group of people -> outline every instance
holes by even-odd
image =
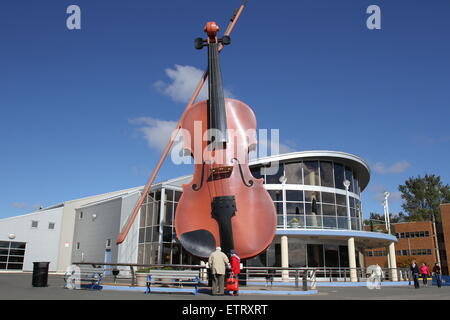
[[[230,251],[230,260],[225,253],[222,252],[220,247],[217,247],[215,251],[209,256],[208,262],[212,277],[212,295],[224,295],[224,289],[225,277],[227,273],[227,269],[229,269],[229,273],[236,281],[235,286],[235,290],[228,292],[231,295],[238,295],[239,293],[237,278],[240,273],[240,259],[236,252],[233,250]]]
[[[415,260],[413,260],[410,267],[414,283],[414,285],[416,289],[420,288],[419,280],[419,276],[422,275],[423,285],[425,286],[429,285],[427,281],[429,276],[432,275],[435,277],[438,288],[440,288],[442,284],[442,273],[441,268],[438,262],[436,262],[433,268],[431,274],[427,265],[424,263],[419,267]]]

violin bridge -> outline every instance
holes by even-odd
[[[233,166],[226,166],[222,167],[212,168],[210,171],[210,175],[207,180],[208,182],[211,181],[225,179],[229,178],[231,175],[233,170]]]

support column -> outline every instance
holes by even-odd
[[[281,239],[281,267],[284,268],[288,268],[289,266],[289,261],[288,252],[289,254],[288,247],[288,237],[286,236],[282,236]],[[288,281],[289,277],[289,271],[287,270],[283,270],[282,273],[282,280],[284,281]]]
[[[388,252],[389,252],[388,256],[390,268],[391,278],[392,281],[398,281],[397,268],[396,262],[395,243],[393,242],[392,241],[388,247]]]
[[[356,282],[358,281],[357,278],[356,263],[355,250],[355,242],[353,237],[350,237],[348,240],[348,255],[349,259],[350,275],[350,281],[352,282]]]
[[[364,253],[363,254],[362,250],[358,250],[358,256],[360,267],[364,269],[365,268],[365,264]]]

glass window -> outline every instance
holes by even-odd
[[[304,177],[305,185],[319,185],[319,166],[318,161],[306,161],[303,163],[304,171]]]
[[[284,200],[282,198],[282,190],[268,190],[268,192],[271,197],[273,201],[280,201]]]
[[[18,270],[22,269],[23,265],[24,264],[19,263],[21,264],[14,264],[8,263],[8,268],[6,269],[11,270]]]
[[[337,224],[337,222],[336,217],[327,216],[323,216],[323,227],[326,228],[336,228]]]
[[[178,202],[180,198],[182,193],[178,191],[175,191],[174,194],[174,201]]]
[[[263,168],[266,174],[266,179],[265,183],[268,184],[280,184],[280,178],[283,176],[284,172],[284,168],[282,163],[279,163],[278,168],[275,168],[274,163],[272,163],[272,167]]]
[[[139,228],[139,241],[137,242],[142,243],[146,242],[145,241],[145,229],[147,228]]]
[[[155,199],[157,201],[161,200],[161,192],[160,190],[154,193]]]
[[[348,247],[346,246],[339,246],[339,257],[340,267],[349,267],[348,251]]]
[[[355,170],[353,173],[353,192],[359,195],[359,184],[358,180],[357,173]]]
[[[165,202],[165,215],[164,219],[163,224],[170,225],[172,225],[172,221],[173,203],[171,202]]]
[[[37,228],[38,226],[38,221],[32,221],[31,224],[31,228]]]
[[[303,203],[287,203],[286,206],[287,214],[290,215],[299,215],[304,213]]]
[[[163,229],[163,242],[172,242],[172,227],[170,226],[164,226]]]
[[[285,174],[287,179],[286,183],[291,184],[303,184],[302,173],[302,164],[301,162],[299,163],[288,163],[284,165],[285,167]]]
[[[146,227],[145,230],[146,228],[145,235],[145,242],[147,243],[152,242],[152,227]],[[157,239],[156,241],[158,241]]]
[[[428,237],[429,237],[429,231],[425,231],[424,233],[425,235],[423,236]]]
[[[305,243],[299,239],[293,238],[292,237],[289,241],[289,266],[292,267],[306,267],[306,256],[307,248]]]
[[[24,257],[22,256],[9,256],[8,264],[9,263],[23,263]]]
[[[25,249],[26,245],[26,243],[24,242],[11,242],[11,248],[18,249]]]
[[[347,217],[347,208],[345,207],[340,206],[336,206],[337,211],[337,215],[341,217]]]
[[[319,244],[307,244],[307,249],[308,267],[323,267],[324,265],[323,249],[323,245]]]
[[[54,229],[55,227],[55,223],[51,222],[49,222],[48,229]]]
[[[327,162],[321,161],[320,164],[320,170],[321,186],[328,187],[334,187],[334,183],[333,166],[332,162]]]
[[[303,191],[301,190],[286,190],[286,201],[303,201]]]
[[[167,202],[168,201],[173,201],[174,197],[173,196],[173,190],[167,189],[165,189],[165,194]]]
[[[10,249],[10,250],[9,254],[12,255],[19,256],[23,256],[25,254],[25,250],[17,249]]]
[[[349,190],[350,192],[354,192],[354,188],[353,181],[354,183],[352,169],[348,167],[345,167],[345,179],[349,181],[350,183]]]
[[[305,195],[305,201],[309,202],[313,202],[311,201],[315,200],[318,202],[321,202],[320,192],[316,191],[304,191]]]
[[[322,202],[325,203],[331,204],[335,204],[335,194],[333,193],[322,192],[321,194],[322,198]]]
[[[341,194],[336,194],[336,203],[339,205],[345,206],[347,205],[346,200],[346,196]]]
[[[314,214],[317,215],[321,215],[321,206],[315,202],[311,203],[305,203],[305,214],[308,215]]]
[[[81,210],[79,213],[79,219],[83,219],[83,213]]]
[[[334,173],[335,187],[339,189],[345,189],[344,184],[343,186],[344,176],[344,166],[336,163],[334,163]]]
[[[325,254],[325,266],[328,267],[339,267],[339,249],[337,245],[326,245],[324,246]]]
[[[146,222],[145,226],[150,226],[154,224],[155,224],[154,219],[154,208],[155,204],[152,202],[151,202],[146,205],[146,210],[143,211],[146,211],[146,217],[145,222]]]
[[[9,249],[0,249],[0,255],[8,255],[9,253]]]
[[[10,242],[6,241],[0,241],[0,248],[9,248]]]
[[[0,262],[7,262],[8,258],[7,254],[6,256],[0,256]]]
[[[172,244],[172,264],[180,264],[181,260],[180,262],[181,245],[179,244],[174,244],[176,243]]]
[[[159,226],[155,226],[153,227],[152,228],[153,233],[152,235],[152,239],[151,237],[152,241],[150,242],[159,242],[159,234],[160,236]],[[147,231],[148,233],[148,230]]]
[[[146,212],[147,206],[148,205],[144,204],[141,206],[140,215],[140,220],[139,225],[140,227],[144,227],[146,226],[145,222],[146,218]]]
[[[76,249],[79,250],[80,248],[80,242],[77,242],[76,245]]]
[[[336,207],[335,205],[323,204],[322,205],[323,215],[330,216],[336,216]]]

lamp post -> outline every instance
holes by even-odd
[[[390,220],[389,213],[388,197],[390,196],[390,193],[386,191],[384,193],[385,216],[385,221],[387,225],[386,226],[389,235],[390,234],[391,234]]]
[[[351,224],[350,206],[349,199],[349,191],[350,181],[348,180],[344,180],[343,184],[346,190],[346,199],[347,213],[348,225],[348,229],[350,230],[352,229]]]
[[[287,177],[283,175],[283,176],[280,177],[279,180],[282,185],[282,196],[283,214],[283,228],[286,229],[287,227],[287,213],[286,196],[285,185],[287,181]]]

